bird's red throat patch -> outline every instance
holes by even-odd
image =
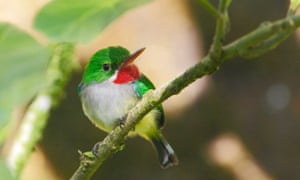
[[[128,65],[123,66],[119,69],[116,77],[114,81],[113,82],[117,84],[122,84],[126,83],[131,82],[138,79],[140,77],[140,73],[136,65],[132,64],[128,64]]]

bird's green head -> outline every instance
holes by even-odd
[[[97,82],[102,82],[109,79],[114,76],[116,76],[121,69],[128,69],[128,67],[136,67],[130,65],[133,60],[139,55],[143,52],[144,48],[139,50],[132,54],[126,49],[122,47],[118,46],[119,47],[109,47],[98,51],[91,57],[89,62],[86,67],[84,72],[82,82],[86,84]],[[135,69],[130,68],[130,71]]]

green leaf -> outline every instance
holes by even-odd
[[[150,0],[87,0],[83,1],[75,0],[55,0],[50,2],[45,6],[41,10],[36,17],[34,26],[45,34],[52,40],[56,41],[79,42],[86,42],[92,39],[97,35],[110,23],[116,18],[129,9],[146,2]]]
[[[44,77],[49,56],[48,48],[42,46],[31,37],[25,33],[10,25],[5,23],[0,23],[0,64],[1,62],[0,71],[0,83],[1,81],[0,91],[0,143],[3,136],[4,128],[10,118],[12,111],[16,105],[29,101],[37,91],[43,84]]]
[[[4,161],[2,160],[0,160],[0,175],[1,179],[6,180],[13,180],[16,178],[13,178],[13,177],[6,165]]]

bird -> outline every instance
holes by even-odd
[[[131,54],[126,48],[119,46],[112,46],[99,50],[94,54],[92,55],[84,70],[82,79],[78,86],[78,93],[82,104],[83,112],[92,123],[98,128],[108,133],[118,126],[124,124],[124,121],[129,110],[135,106],[147,91],[155,88],[153,84],[144,74],[139,71],[138,67],[134,64],[134,60],[144,52],[145,48],[140,49]],[[178,159],[173,149],[161,132],[163,126],[165,121],[164,113],[162,105],[160,104],[148,113],[140,120],[129,134],[131,136],[137,135],[150,142],[156,150],[159,161],[162,168],[167,168],[178,164]]]

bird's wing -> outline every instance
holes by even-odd
[[[141,75],[139,79],[138,80],[133,82],[134,84],[135,91],[138,97],[141,98],[145,93],[151,89],[155,89],[155,87],[151,81],[144,75]],[[162,127],[164,123],[164,113],[162,105],[157,106],[157,108],[159,112],[160,116],[158,124],[160,128],[161,127]]]
[[[152,83],[146,76],[142,75],[141,75],[139,79],[136,81],[134,81],[134,88],[136,89],[134,89],[137,94],[138,97],[141,98],[142,98],[142,97],[145,93],[151,89],[155,89],[155,87]]]

